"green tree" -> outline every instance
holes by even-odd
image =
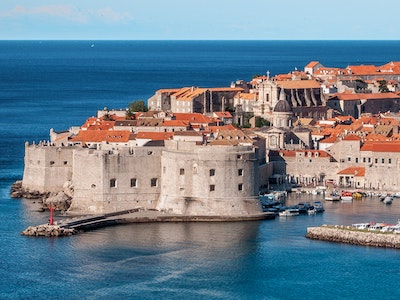
[[[380,80],[382,81],[378,81],[379,85],[379,92],[381,93],[385,93],[390,92],[387,86],[387,84],[386,80]]]
[[[270,126],[270,122],[267,120],[261,117],[256,117],[255,124],[255,126],[259,128],[265,126]]]
[[[126,114],[127,119],[131,119],[134,115],[135,112],[147,112],[148,110],[148,108],[144,100],[137,100],[132,102],[128,105],[128,108]]]

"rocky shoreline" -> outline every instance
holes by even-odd
[[[73,188],[70,183],[71,182],[66,182],[64,185],[63,191],[56,193],[47,192],[43,193],[33,190],[23,188],[21,179],[13,183],[10,189],[10,198],[22,198],[36,200],[41,203],[41,210],[48,210],[52,206],[54,210],[63,211],[67,211],[71,204],[73,195]]]
[[[378,247],[393,248],[400,249],[400,235],[392,233],[370,232],[367,231],[350,229],[349,227],[345,226],[330,226],[324,225],[320,227],[311,227],[307,228],[306,238],[317,240],[321,240],[325,241],[345,243],[355,245]]]

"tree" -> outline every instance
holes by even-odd
[[[131,119],[134,115],[134,113],[139,112],[147,112],[148,110],[146,103],[142,100],[138,100],[131,102],[128,106],[128,108],[126,114],[127,119]]]
[[[385,93],[390,92],[387,86],[387,84],[386,80],[380,80],[382,81],[378,81],[379,85],[379,92],[381,93]]]
[[[270,122],[267,120],[261,117],[256,117],[255,124],[255,126],[259,128],[265,126],[270,126]]]

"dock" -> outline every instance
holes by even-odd
[[[105,214],[76,217],[59,221],[52,225],[44,224],[35,227],[31,226],[21,233],[24,235],[33,236],[52,236],[73,235],[78,233],[115,225],[138,223],[175,222],[234,222],[245,221],[270,220],[275,218],[275,214],[266,212],[264,213],[249,215],[232,215],[228,216],[208,215],[188,215],[176,214],[154,210],[146,210],[142,208],[135,208],[133,209],[115,212]]]

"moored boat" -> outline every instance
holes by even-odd
[[[392,196],[386,196],[383,201],[383,203],[388,204],[392,204],[393,198]]]
[[[319,212],[323,212],[325,210],[323,206],[322,202],[318,201],[315,201],[313,205],[314,208],[317,213]]]
[[[326,195],[325,200],[328,201],[339,201],[341,198],[340,194],[335,191],[332,192]]]
[[[352,201],[353,199],[353,195],[352,193],[347,191],[344,191],[342,192],[340,197],[341,201]]]
[[[279,216],[284,217],[296,216],[299,215],[299,210],[295,208],[287,208],[287,209],[280,212],[279,211]]]

